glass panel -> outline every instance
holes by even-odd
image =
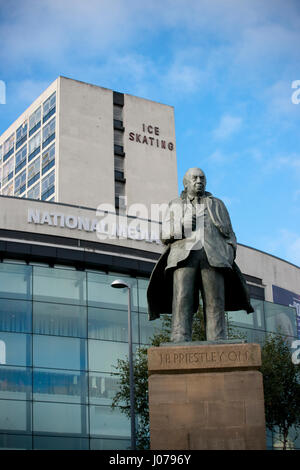
[[[40,107],[30,116],[29,121],[29,129],[32,129],[41,119],[41,107]]]
[[[120,289],[112,288],[111,283],[117,279],[123,280],[132,286],[132,309],[137,311],[137,286],[136,279],[117,274],[112,275],[88,272],[87,274],[88,284],[88,305],[95,307],[100,307],[127,310],[128,308],[128,293],[126,288]]]
[[[54,117],[48,124],[43,127],[43,142],[45,142],[55,131],[55,126],[56,120]]]
[[[32,397],[32,374],[31,369],[24,368],[20,368],[4,366],[0,366],[0,399],[7,399],[30,400]]]
[[[40,301],[71,304],[84,305],[86,304],[86,276],[85,272],[68,270],[53,268],[34,267],[33,285],[34,299]]]
[[[42,185],[41,189],[42,195],[49,191],[52,186],[53,188],[55,181],[55,172],[53,171],[47,175],[42,181]]]
[[[123,414],[117,409],[112,410],[109,406],[93,406],[93,405],[89,407],[90,409],[90,431],[91,435],[97,435],[111,437],[111,436],[122,437],[126,437],[130,436],[130,420]]]
[[[32,437],[30,436],[17,435],[7,434],[0,434],[0,448],[3,450],[31,450],[32,448]]]
[[[69,437],[61,437],[39,436],[34,436],[33,438],[34,442],[33,447],[39,450],[89,450],[89,441],[87,438]]]
[[[35,369],[33,376],[33,386],[34,400],[61,402],[84,403],[87,401],[87,375],[83,372],[75,372],[56,370],[51,370]]]
[[[109,341],[89,340],[89,369],[94,371],[105,372],[116,372],[116,370],[112,367],[117,365],[117,359],[125,359],[128,354],[128,345],[125,343],[116,343]]]
[[[89,375],[89,399],[90,403],[94,404],[103,405],[111,405],[113,399],[116,393],[119,389],[119,377],[114,377],[110,374],[92,372]]]
[[[32,331],[32,302],[19,300],[0,299],[0,330],[3,331],[19,332],[23,332],[23,333]]]
[[[147,289],[149,284],[149,280],[143,279],[139,279],[137,280],[138,284],[138,299],[139,311],[141,312],[148,313],[147,294]]]
[[[0,332],[0,364],[6,365],[29,366],[31,365],[31,335],[29,335],[18,333],[12,333]]]
[[[29,154],[33,153],[35,149],[39,147],[41,142],[41,135],[40,130],[35,136],[30,139],[28,145],[28,152]]]
[[[31,432],[31,402],[22,401],[6,400],[0,400],[0,431],[14,431]]]
[[[294,308],[289,307],[269,302],[265,302],[264,305],[266,328],[268,332],[280,333],[284,335],[297,337],[296,313]]]
[[[74,338],[67,338],[51,336],[34,335],[33,340],[33,363],[35,367],[42,367],[60,369],[67,369],[82,370],[86,369],[86,344],[85,340]]]
[[[27,135],[27,122],[24,122],[16,131],[16,140],[17,142],[23,138],[23,137]]]
[[[63,433],[76,434],[87,434],[86,406],[62,403],[47,403],[33,402],[33,432],[40,432]]]
[[[44,102],[43,107],[43,116],[45,116],[56,104],[56,92],[55,92]]]
[[[30,266],[13,264],[0,263],[0,297],[18,299],[31,300],[32,290],[31,291],[32,280],[31,276],[32,272],[32,268]]]
[[[91,451],[92,450],[130,450],[131,446],[131,441],[127,439],[97,439],[95,438],[90,440]]]
[[[25,160],[26,160],[27,152],[27,146],[25,145],[22,149],[17,152],[15,156],[15,165],[16,167]]]
[[[162,328],[162,317],[159,319],[154,320],[156,321],[149,321],[148,316],[148,315],[144,314],[140,314],[139,316],[140,326],[140,343],[145,344],[150,344],[150,341],[154,334],[160,332]]]
[[[128,342],[128,311],[103,309],[88,307],[88,334],[90,338],[107,340]],[[132,311],[132,332],[133,342],[138,342],[138,314]]]
[[[228,321],[235,324],[237,323],[243,325],[251,327],[254,327],[254,314],[250,313],[251,314],[247,314],[245,310],[240,310],[238,311],[228,312]]]
[[[86,337],[86,318],[87,316],[85,307],[74,305],[57,304],[40,302],[33,302],[33,323],[34,333],[42,334],[77,337]]]
[[[31,199],[39,199],[40,195],[40,183],[37,183],[32,189],[27,192],[27,197]]]

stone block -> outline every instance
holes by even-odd
[[[149,381],[149,401],[151,449],[180,450],[202,450],[265,449],[265,424],[262,377],[258,369],[261,363],[260,348],[258,344],[216,344],[194,345],[190,342],[190,346],[179,345],[148,349]]]

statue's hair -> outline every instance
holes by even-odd
[[[200,170],[203,174],[205,178],[205,183],[206,181],[206,176],[204,172],[201,168],[195,167],[193,168],[189,168],[186,172],[183,178],[184,191],[186,189],[188,177],[190,172],[192,171],[190,170],[196,169]]]

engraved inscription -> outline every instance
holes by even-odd
[[[213,364],[215,367],[219,362],[219,364],[226,363],[235,363],[235,365],[239,363],[244,364],[248,362],[250,357],[249,351],[232,350],[228,351],[222,350],[221,351],[191,352],[173,352],[167,353],[161,352],[159,353],[161,366],[168,365],[203,365],[208,366]]]

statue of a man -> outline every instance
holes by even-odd
[[[162,223],[162,241],[167,247],[157,263],[152,273],[147,294],[148,300],[149,320],[157,319],[162,313],[172,313],[172,325],[171,342],[191,341],[193,316],[199,305],[199,290],[202,296],[206,336],[206,340],[222,340],[226,338],[225,311],[245,310],[249,313],[253,311],[248,294],[246,284],[240,270],[234,261],[236,253],[236,238],[233,230],[228,212],[223,202],[205,191],[206,179],[204,172],[198,168],[190,168],[186,173],[183,180],[184,190],[180,197],[170,202]]]

